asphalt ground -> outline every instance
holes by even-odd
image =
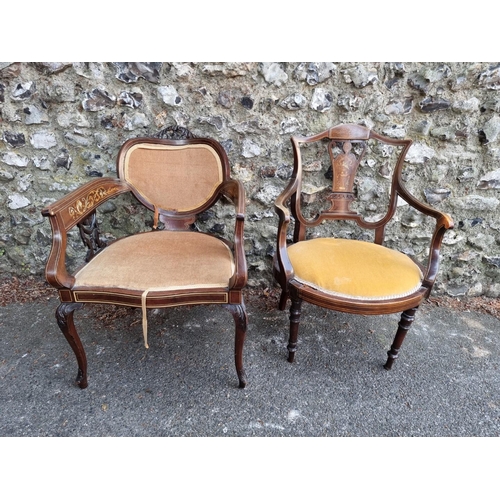
[[[500,429],[500,320],[486,313],[422,304],[392,371],[382,369],[400,316],[355,316],[304,305],[295,363],[287,363],[288,312],[278,311],[274,297],[246,300],[249,323],[244,355],[248,386],[239,390],[233,359],[234,322],[228,311],[219,306],[192,306],[148,311],[150,349],[144,349],[139,309],[87,305],[75,313],[75,322],[88,356],[89,386],[83,390],[75,386],[76,359],[58,327],[54,315],[58,302],[54,297],[0,307],[0,461],[4,488],[23,486],[16,498],[30,498],[44,490],[55,498],[89,498],[152,496],[156,498],[194,498],[206,493],[219,498],[289,497],[332,498],[341,493],[344,498],[384,497],[393,489],[433,498],[464,498],[479,494],[485,498],[498,498],[495,475]],[[181,493],[170,494],[175,484]]]
[[[381,368],[396,330],[399,315],[373,316],[347,315],[304,304],[295,363],[287,363],[288,312],[277,310],[273,298],[247,301],[249,323],[244,352],[244,362],[248,380],[247,388],[239,390],[233,359],[234,321],[227,310],[219,306],[196,306],[149,310],[149,350],[143,347],[140,309],[87,305],[75,313],[75,322],[88,357],[89,387],[82,390],[74,385],[77,369],[75,356],[58,328],[54,313],[59,301],[53,298],[20,304],[10,304],[0,308],[0,436],[192,436],[409,437],[497,437],[500,433],[500,320],[488,314],[448,309],[427,303],[421,306],[391,372]]]

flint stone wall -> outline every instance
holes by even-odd
[[[222,143],[229,157],[233,174],[244,183],[247,197],[246,245],[250,286],[272,285],[271,268],[277,225],[272,203],[287,183],[293,161],[290,143],[291,134],[311,135],[339,123],[360,123],[393,137],[413,139],[414,143],[407,158],[409,188],[416,197],[452,215],[456,228],[445,237],[436,294],[500,296],[500,163],[500,63],[258,63],[0,63],[0,277],[42,275],[52,239],[49,224],[40,214],[41,208],[95,176],[116,176],[115,160],[119,147],[127,138],[155,135],[166,127],[178,125],[189,129],[195,135],[215,138]],[[108,239],[144,229],[151,224],[152,214],[138,205],[130,195],[106,203],[98,214],[102,231]],[[427,240],[428,226],[420,218],[408,216],[396,221],[392,238],[407,243]],[[204,214],[198,224],[203,228],[223,235],[231,228],[233,209],[224,206]],[[69,239],[68,262],[77,267],[86,253],[76,232]],[[374,193],[381,177],[372,177]]]

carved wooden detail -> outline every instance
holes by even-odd
[[[76,384],[82,389],[86,388],[88,384],[87,377],[87,361],[84,349],[75,327],[73,317],[74,311],[81,308],[84,304],[76,303],[61,303],[56,310],[56,317],[58,325],[73,351],[77,359],[78,369],[76,380]]]
[[[224,306],[232,313],[235,324],[235,364],[240,388],[244,388],[246,386],[247,382],[246,374],[243,365],[243,346],[246,335],[248,320],[246,310],[243,299],[241,299],[241,304],[228,304]]]
[[[402,171],[405,158],[413,142],[408,139],[397,139],[382,135],[364,126],[356,124],[342,124],[308,137],[299,135],[291,137],[294,156],[294,167],[289,183],[275,201],[275,209],[279,219],[275,261],[273,267],[274,277],[282,289],[278,309],[284,310],[289,299],[291,303],[289,321],[288,361],[292,362],[296,355],[302,301],[333,310],[354,314],[385,314],[402,313],[395,339],[388,353],[385,369],[389,370],[397,357],[406,334],[412,324],[417,307],[430,295],[438,271],[440,247],[445,232],[453,227],[453,221],[450,216],[420,201],[408,192],[402,178]],[[290,242],[289,233],[293,230],[293,244],[304,241],[315,233],[310,230],[326,222],[333,225],[338,221],[350,221],[365,229],[373,231],[374,245],[383,245],[386,228],[397,210],[399,197],[417,211],[435,220],[426,264],[415,262],[422,272],[423,278],[419,288],[405,295],[374,300],[361,296],[354,297],[344,296],[325,289],[318,283],[305,282],[297,278],[288,253]],[[350,209],[351,202],[355,201],[357,188],[355,177],[364,158],[372,155],[376,157],[382,155],[394,162],[386,214],[366,221],[362,214]],[[304,181],[307,173],[318,169],[309,169],[303,166],[302,151],[307,159],[324,158],[328,153],[331,167],[323,176],[332,181],[331,189],[321,190],[323,195],[312,201],[303,195],[311,185]],[[330,267],[329,272],[336,272],[329,259],[325,257],[324,268]],[[337,237],[333,226],[331,233],[333,238]]]
[[[390,370],[394,362],[397,358],[402,344],[407,333],[413,323],[415,314],[418,308],[418,306],[405,311],[401,314],[401,318],[398,324],[398,329],[394,340],[389,351],[387,353],[388,357],[386,363],[383,367],[387,370]]]
[[[180,216],[173,216],[165,214],[159,214],[159,220],[163,225],[163,229],[168,230],[188,230],[192,224],[196,221],[196,215]]]
[[[104,188],[102,187],[92,191],[86,196],[80,199],[75,203],[68,208],[68,211],[73,220],[77,219],[88,212],[94,208],[96,204],[103,200],[103,199],[112,195],[118,192],[120,188],[116,187]]]
[[[176,126],[170,126],[163,129],[157,133],[154,137],[162,139],[177,140],[191,139],[196,137],[190,130],[184,127],[179,126],[175,125]]]
[[[86,247],[88,248],[85,260],[87,263],[99,252],[107,246],[107,242],[101,239],[100,234],[96,213],[94,210],[86,219],[77,224],[81,238]]]
[[[327,198],[331,202],[331,206],[327,212],[349,213],[354,214],[350,207],[351,202],[355,200],[355,196],[353,190],[355,176],[361,160],[366,149],[364,145],[361,154],[357,156],[352,152],[352,144],[349,140],[341,144],[342,152],[335,156],[333,149],[335,145],[335,141],[330,141],[328,148],[329,155],[331,160],[333,177],[332,182],[332,192]]]
[[[240,387],[246,387],[246,377],[243,365],[243,349],[247,326],[247,317],[241,291],[247,282],[247,266],[244,248],[245,192],[241,181],[231,178],[231,171],[226,152],[220,143],[212,139],[195,137],[189,130],[176,126],[170,127],[157,134],[163,138],[139,137],[127,140],[120,149],[117,160],[118,180],[108,177],[91,180],[42,209],[42,215],[49,218],[52,230],[52,245],[46,266],[46,280],[58,290],[61,302],[56,312],[57,323],[74,353],[78,363],[77,383],[81,389],[87,387],[87,362],[84,348],[76,330],[73,313],[86,302],[134,307],[168,307],[199,304],[220,304],[226,306],[233,316],[235,325],[234,358]],[[171,285],[167,275],[164,280],[164,286],[158,286],[157,276],[149,282],[145,276],[143,281],[130,282],[126,277],[128,270],[136,263],[133,254],[112,264],[116,266],[107,284],[90,280],[84,284],[68,270],[66,260],[69,231],[77,225],[82,241],[87,248],[86,265],[98,268],[100,264],[96,261],[90,262],[97,253],[108,251],[107,243],[101,236],[95,210],[110,197],[123,193],[134,192],[134,184],[123,179],[120,175],[125,152],[139,144],[170,145],[161,149],[167,163],[173,151],[203,145],[213,150],[220,160],[221,176],[216,192],[207,193],[205,200],[185,214],[155,208],[154,225],[161,223],[165,231],[179,230],[186,231],[191,230],[198,214],[209,209],[218,202],[231,203],[235,212],[235,217],[232,238],[228,234],[228,250],[233,253],[233,275],[228,277],[225,272],[220,281],[207,278],[200,266],[200,260],[187,251],[185,256],[176,251],[170,254],[171,247],[167,244],[161,249],[154,247],[149,255],[147,244],[141,244],[142,233],[137,234],[137,259],[144,258],[160,267],[163,260],[178,259],[179,269],[185,269],[190,265],[199,272],[193,273],[191,284]],[[186,174],[186,182],[192,182],[193,175],[189,172],[190,166],[187,162],[178,174]],[[146,174],[146,180],[154,184],[155,178]],[[139,202],[150,208],[140,197],[136,196]],[[200,247],[196,252],[203,253],[207,249]],[[227,262],[225,255],[220,258]],[[207,236],[216,237],[206,232]]]
[[[297,346],[298,332],[301,314],[302,299],[298,295],[294,288],[291,291],[291,303],[289,319],[290,321],[290,332],[289,339],[287,347],[288,353],[288,360],[291,364],[294,361],[295,353],[297,350]]]

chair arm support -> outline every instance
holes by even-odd
[[[230,286],[233,289],[241,289],[246,285],[248,274],[244,245],[245,200],[245,194],[243,184],[238,179],[229,179],[220,186],[220,192],[232,201],[235,206],[236,212],[236,216],[234,232],[234,247],[235,273],[231,279]]]
[[[432,217],[437,220],[430,244],[428,263],[423,282],[423,286],[427,287],[430,291],[433,285],[437,275],[439,267],[439,253],[442,241],[446,231],[454,227],[454,223],[451,216],[436,209],[420,201],[414,197],[400,184],[398,190],[398,194],[411,206],[425,215]]]
[[[435,229],[430,243],[428,263],[423,282],[423,286],[429,287],[429,294],[435,280],[439,269],[439,254],[442,241],[447,230],[453,228],[453,222],[450,216],[446,214],[441,214],[441,216],[437,217]]]
[[[287,187],[278,197],[275,202],[275,211],[279,218],[277,237],[277,258],[281,279],[284,280],[283,285],[291,278],[293,277],[293,268],[288,257],[287,248],[287,232],[291,219],[290,211],[286,206],[287,201],[295,194],[297,193],[298,185],[298,179],[296,178],[291,180]]]
[[[68,231],[76,225],[87,218],[97,207],[112,197],[131,190],[129,185],[119,179],[107,178],[100,178],[88,182],[77,189],[69,193],[54,203],[42,209],[42,215],[49,218],[52,230],[52,246],[46,266],[46,278],[49,283],[56,288],[70,288],[74,283],[74,277],[68,273],[65,262],[66,258],[67,236]]]
[[[230,179],[220,185],[220,192],[231,200],[236,207],[237,215],[241,214],[244,219],[245,213],[245,196],[244,189],[242,184],[240,180],[234,179]]]
[[[275,201],[275,211],[278,215],[280,219],[280,224],[283,223],[289,224],[290,220],[290,212],[286,205],[287,201],[297,192],[299,184],[298,178],[292,178],[290,182],[283,192],[279,195]]]

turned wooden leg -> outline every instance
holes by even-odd
[[[398,325],[398,329],[392,345],[388,353],[388,357],[386,363],[383,367],[387,370],[390,370],[395,360],[397,359],[399,351],[407,333],[413,322],[417,307],[407,310],[402,313],[401,318]]]
[[[291,364],[294,360],[295,353],[297,349],[297,342],[299,326],[301,311],[302,299],[298,297],[297,293],[292,290],[291,295],[290,320],[290,329],[289,340],[287,348],[289,353],[288,356],[288,360]]]
[[[243,365],[243,348],[246,335],[248,321],[245,306],[242,298],[242,304],[227,304],[226,308],[230,311],[233,316],[235,324],[235,364],[239,382],[239,388],[244,388],[247,382],[246,375]]]
[[[76,379],[76,383],[82,389],[86,388],[88,384],[87,379],[87,363],[85,351],[76,330],[73,319],[73,314],[75,310],[81,308],[83,304],[77,303],[61,303],[56,310],[56,319],[61,330],[76,356],[78,365],[78,371]]]

